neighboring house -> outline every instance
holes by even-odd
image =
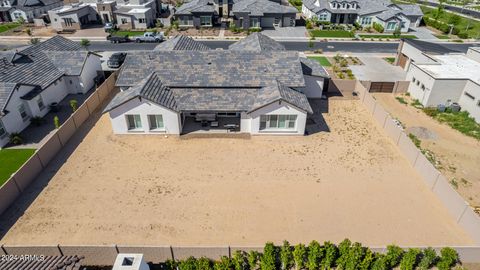
[[[77,3],[75,4],[67,5],[48,11],[51,22],[52,28],[58,31],[65,30],[70,30],[72,29],[77,30],[82,29],[87,26],[93,24],[97,24],[99,20],[96,10],[90,5],[82,3]]]
[[[403,32],[407,32],[411,28],[418,27],[423,16],[423,13],[418,5],[410,5],[394,4],[389,0],[303,0],[302,13],[308,19],[316,18],[321,22],[328,22],[336,24],[352,24],[357,23],[363,27],[372,27],[374,23],[378,23],[383,27],[385,32],[392,32],[399,28]]]
[[[440,104],[448,106],[455,102],[459,104],[464,111],[468,111],[475,120],[480,123],[480,61],[480,48],[469,48],[468,54],[456,54],[430,55],[427,61],[423,62],[417,61],[411,63],[407,73],[407,79],[410,83],[408,90],[412,98],[417,99],[424,107],[434,107]]]
[[[408,71],[411,63],[417,62],[422,63],[436,63],[431,57],[433,55],[460,54],[460,52],[449,48],[438,43],[434,43],[415,39],[402,39],[397,50],[396,60],[394,64],[401,67],[406,71]]]
[[[158,13],[157,0],[136,0],[126,1],[120,0],[116,1],[102,0],[83,0],[82,2],[70,4],[51,11],[49,13],[52,23],[52,27],[58,31],[69,29],[80,29],[86,25],[96,23],[116,23],[120,29],[146,29],[154,26]]]
[[[228,18],[232,18],[236,26],[244,29],[253,28],[266,28],[295,26],[295,18],[297,11],[294,7],[280,4],[280,1],[260,0],[194,0],[184,4],[175,11],[175,18],[179,21],[179,25],[183,27],[210,27]]]
[[[4,3],[3,9],[0,9],[1,11],[11,6],[8,10],[10,19],[13,21],[17,21],[22,17],[26,21],[32,23],[36,18],[46,19],[48,11],[62,6],[63,2],[60,0],[6,0],[0,0],[0,3]]]
[[[153,51],[138,51],[129,53],[121,70],[116,84],[121,90],[106,107],[105,112],[109,112],[114,134],[181,134],[203,129],[197,121],[208,120],[211,129],[223,128],[222,123],[238,125],[237,131],[258,135],[269,134],[304,135],[307,115],[313,113],[307,98],[321,97],[324,89],[328,84],[328,74],[319,63],[299,56],[298,52],[286,51],[283,46],[260,34],[255,33],[231,46],[229,50],[210,50],[188,37],[177,37],[161,44]]]
[[[0,53],[0,148],[9,142],[8,133],[19,133],[28,126],[32,117],[43,117],[48,113],[50,104],[63,100],[68,94],[85,93],[92,89],[95,85],[95,80],[98,76],[97,71],[101,70],[100,56],[84,50],[79,44],[56,35],[48,40],[20,51]]]

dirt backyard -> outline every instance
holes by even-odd
[[[87,130],[85,139],[79,135],[73,138],[79,144],[72,154],[62,154],[51,166],[28,191],[0,220],[0,242],[11,244],[90,244],[191,245],[263,245],[265,241],[289,240],[293,243],[329,240],[338,242],[347,237],[368,245],[383,245],[393,243],[404,245],[471,245],[472,241],[449,215],[447,211],[427,188],[396,147],[377,125],[358,100],[329,100],[328,113],[323,113],[329,131],[302,137],[253,137],[249,139],[181,139],[174,137],[133,135],[125,136],[113,135],[108,115],[104,115]]]
[[[429,135],[421,138],[421,147],[430,151],[437,162],[437,168],[444,174],[463,197],[466,200],[474,207],[480,208],[480,141],[462,134],[446,125],[442,124],[428,116],[425,113],[409,104],[401,104],[392,94],[378,93],[374,96],[392,116],[398,118],[408,131],[421,128],[424,134]]]

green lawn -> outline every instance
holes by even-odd
[[[11,175],[19,169],[34,153],[36,149],[2,149],[0,152],[0,186],[9,179]]]
[[[336,38],[334,37],[341,38],[350,38],[354,37],[354,34],[352,32],[343,30],[310,30],[310,35],[313,37],[319,37]]]
[[[13,29],[19,26],[20,26],[20,24],[15,22],[16,23],[6,23],[0,24],[0,33],[5,32],[9,30]]]
[[[121,30],[113,33],[113,36],[124,36],[128,35],[130,37],[137,36],[141,36],[147,31],[125,31]]]
[[[320,65],[328,67],[332,66],[331,65],[331,64],[327,58],[322,56],[309,56],[308,58],[318,61],[320,64]]]
[[[480,37],[480,21],[470,19],[459,16],[458,21],[455,25],[456,28],[459,29],[460,33],[466,33],[469,38],[476,38]],[[446,24],[450,24],[451,17],[456,13],[452,13],[444,11],[435,19],[437,20]],[[434,19],[435,15],[437,9],[423,6],[421,6],[422,11],[423,11],[426,18]],[[448,33],[449,28],[446,27],[445,33]],[[468,31],[467,29],[468,26]]]
[[[395,61],[395,57],[386,57],[382,59],[384,59],[384,60],[391,64],[393,64]]]
[[[396,39],[403,38],[412,39],[416,39],[418,38],[414,35],[402,35],[399,37],[394,37],[393,34],[360,34],[358,35],[362,38],[374,38],[391,39]]]

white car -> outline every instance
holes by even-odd
[[[142,42],[160,42],[164,40],[164,37],[163,32],[158,33],[156,34],[152,32],[146,32],[141,36],[136,36],[132,38],[135,42],[139,43]]]

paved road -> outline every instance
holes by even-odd
[[[302,41],[298,42],[290,41],[280,42],[289,50],[306,51],[308,50],[321,49],[325,52],[329,52],[364,53],[395,53],[398,46],[398,42],[362,42],[358,41],[344,42],[322,42],[318,41],[314,42],[314,47],[312,48],[308,47],[309,42]],[[145,44],[143,43],[139,44],[135,43],[113,44],[106,42],[93,42],[89,49],[96,51],[118,51],[141,50],[149,50],[154,48],[157,44]],[[203,43],[212,48],[218,48],[227,49],[229,45],[235,41],[215,41],[200,41]],[[480,44],[445,43],[445,45],[450,48],[463,52],[467,51],[468,47],[475,46],[480,46]]]

